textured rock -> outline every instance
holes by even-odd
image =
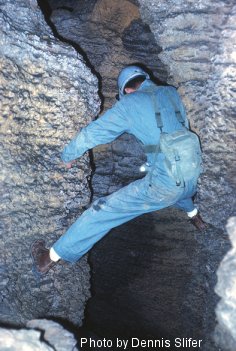
[[[139,0],[142,19],[149,25],[156,39],[157,44],[163,49],[159,56],[168,69],[168,82],[177,86],[185,102],[188,114],[193,129],[197,131],[201,139],[204,156],[205,171],[201,178],[201,184],[198,198],[200,207],[209,221],[214,224],[223,227],[228,217],[234,213],[235,207],[235,181],[233,177],[233,172],[235,168],[234,146],[235,128],[235,85],[236,63],[235,53],[236,37],[236,27],[235,22],[236,8],[234,0],[216,2],[211,0],[205,1],[182,1],[163,0],[156,2],[149,0]]]
[[[19,350],[36,351],[51,351],[54,349],[53,348],[44,343],[40,341],[41,333],[37,331],[29,330],[13,330],[0,328],[0,332],[1,350],[4,351],[15,351]]]
[[[218,281],[215,290],[216,292],[221,298],[220,302],[218,303],[216,311],[218,322],[219,323],[216,329],[215,338],[218,344],[225,350],[235,351],[236,342],[236,282],[235,278],[236,264],[236,217],[233,217],[228,220],[227,226],[227,230],[232,244],[232,248],[226,255],[222,261],[217,272]]]
[[[63,147],[80,128],[88,123],[98,113],[99,101],[97,90],[97,79],[87,67],[82,58],[73,48],[56,40],[45,21],[36,1],[30,0],[18,1],[1,1],[0,26],[0,37],[1,69],[0,73],[1,105],[1,202],[0,206],[1,216],[1,229],[0,272],[1,278],[0,291],[1,295],[0,320],[15,323],[22,323],[26,320],[43,316],[56,316],[67,319],[80,325],[84,312],[84,305],[89,296],[89,267],[85,256],[78,265],[59,265],[47,276],[37,282],[31,271],[30,246],[35,237],[44,237],[49,245],[64,233],[67,227],[89,202],[90,194],[87,178],[91,170],[87,153],[72,170],[66,170],[60,163],[59,154]]]
[[[140,10],[136,0],[113,1],[103,0],[96,1],[50,0],[53,21],[60,35],[84,50],[92,65],[103,79],[104,108],[110,107],[115,98],[117,73],[123,65],[135,62],[142,62],[152,69],[161,79],[177,86],[184,99],[192,127],[200,134],[204,150],[205,172],[202,177],[198,201],[205,218],[215,225],[221,227],[232,212],[234,205],[234,185],[232,181],[233,141],[234,122],[232,118],[234,106],[235,61],[233,50],[235,34],[234,9],[232,0],[219,2],[165,1],[139,0]],[[37,104],[23,104],[19,114],[17,104],[11,104],[16,111],[18,119],[12,118],[4,128],[4,138],[7,142],[10,156],[4,161],[8,168],[6,187],[10,195],[4,197],[4,204],[8,206],[12,222],[4,220],[8,228],[5,247],[9,247],[0,270],[3,301],[2,307],[3,315],[7,317],[16,310],[16,321],[25,319],[25,315],[45,315],[52,314],[80,322],[84,311],[80,293],[85,301],[87,297],[86,257],[80,264],[57,269],[53,275],[54,285],[50,276],[39,286],[34,286],[28,273],[19,276],[26,264],[29,268],[29,259],[17,261],[22,243],[22,238],[19,233],[26,232],[23,252],[27,252],[28,242],[37,233],[50,234],[50,239],[59,236],[89,201],[89,193],[84,178],[89,172],[88,160],[86,156],[79,161],[80,168],[75,168],[69,173],[63,173],[61,169],[52,177],[58,159],[54,155],[79,127],[88,123],[97,110],[98,102],[94,87],[96,82],[80,59],[74,63],[76,54],[63,45],[64,55],[60,63],[51,57],[62,50],[60,44],[48,34],[39,37],[39,33],[48,33],[34,2],[30,1],[32,12],[27,10],[26,1],[19,5],[19,13],[26,10],[25,17],[33,20],[9,21],[20,26],[22,34],[27,27],[34,33],[32,38],[25,36],[18,54],[16,45],[11,44],[6,56],[12,67],[2,71],[11,78],[9,101],[21,90],[20,85],[13,86],[20,76],[24,82],[27,77],[18,61],[21,57],[22,47],[29,45],[25,51],[36,72],[42,64],[44,73],[49,65],[53,67],[53,72],[66,72],[58,82],[65,91],[55,103],[47,97],[44,103],[53,107],[49,122],[57,132],[55,141],[52,133],[46,147],[39,146],[37,136],[30,137],[30,132],[25,133],[24,125],[31,127],[25,116],[23,123],[18,117],[28,108],[33,115],[39,108]],[[217,300],[212,290],[216,279],[215,271],[228,246],[228,241],[220,228],[216,229],[211,226],[205,236],[197,234],[180,212],[168,210],[147,215],[114,230],[92,250],[91,259],[94,273],[93,284],[95,294],[88,307],[87,326],[105,336],[111,335],[176,337],[183,336],[202,338],[204,342],[203,351],[216,351],[216,347],[210,337],[215,326],[214,310]],[[95,149],[93,157],[97,169],[93,179],[94,197],[106,195],[140,176],[138,169],[144,158],[139,144],[126,135],[109,146]],[[30,178],[24,174],[34,172],[38,184],[31,183],[24,206],[19,206],[19,199],[25,188],[19,183],[18,188],[12,184],[19,181],[11,159],[17,162],[22,182]],[[72,91],[66,99],[68,76],[75,85],[79,76],[78,95]],[[41,194],[54,199],[62,187],[63,193],[59,203],[54,208]],[[6,31],[7,19],[5,10],[4,31],[8,33],[7,40],[18,44],[14,29]],[[30,89],[32,79],[45,79],[32,76],[27,82],[31,100],[35,86]],[[31,128],[44,126],[45,112]],[[40,43],[39,58],[32,58],[38,39]],[[55,112],[62,120],[53,125],[55,109],[64,113]],[[77,175],[82,181],[74,189]],[[76,300],[74,294],[76,288],[81,289]],[[13,203],[10,189],[14,189],[15,193]],[[40,196],[34,198],[38,185]],[[14,65],[15,61],[20,69],[18,74]],[[4,85],[8,87],[10,83],[5,77]],[[77,277],[85,283],[77,285]],[[45,143],[46,138],[43,132],[37,133],[42,136]],[[54,74],[49,80],[54,85]],[[46,165],[48,178],[44,178]],[[42,167],[37,169],[39,159]],[[5,137],[9,125],[10,133]],[[54,43],[48,48],[47,42]],[[22,160],[27,160],[27,168]],[[32,145],[33,138],[37,143]],[[16,222],[19,229],[16,233]],[[68,49],[70,60],[68,64]]]
[[[77,342],[73,334],[66,330],[59,324],[55,322],[48,320],[43,319],[41,320],[32,320],[28,322],[27,323],[27,327],[33,329],[39,330],[43,332],[43,339],[57,351],[79,351],[76,347]]]
[[[16,351],[20,350],[25,351],[52,351],[50,350],[59,351],[78,351],[78,348],[76,346],[77,342],[72,334],[67,331],[59,324],[49,320],[32,320],[27,323],[27,327],[34,330],[21,329],[21,330],[8,329],[0,328],[0,345],[1,351]]]
[[[59,1],[50,0],[49,3],[52,9],[51,20],[56,27],[59,34],[64,38],[68,39],[77,44],[83,49],[92,65],[102,78],[102,92],[105,100],[104,103],[105,107],[110,107],[117,92],[117,86],[116,81],[118,73],[123,66],[134,62],[139,62],[146,65],[159,75],[160,79],[165,80],[166,76],[165,68],[158,57],[161,50],[156,44],[154,37],[148,26],[144,24],[140,18],[139,8],[133,3],[127,0],[117,1],[102,0],[89,2],[85,1]],[[72,10],[70,11],[65,6],[69,4]]]

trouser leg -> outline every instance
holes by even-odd
[[[174,207],[178,208],[186,212],[187,214],[192,212],[196,209],[193,203],[193,199],[192,198],[196,192],[197,188],[197,182],[195,181],[189,181],[185,183],[185,187],[182,195],[173,206]]]
[[[108,196],[94,202],[92,206],[82,214],[68,230],[53,246],[56,253],[63,259],[72,262],[76,261],[80,258],[99,240],[111,229],[136,217],[144,213],[150,212],[173,205],[182,195],[181,189],[173,188],[168,189],[160,184],[154,187],[149,188],[146,178],[136,181]]]
[[[188,213],[189,212],[193,211],[195,208],[195,206],[194,206],[192,198],[184,198],[186,199],[182,199],[176,202],[173,207],[179,208],[180,209]]]

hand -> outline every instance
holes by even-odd
[[[68,163],[64,162],[61,164],[68,169],[70,169],[72,166],[76,161],[74,159],[73,161],[67,162]]]

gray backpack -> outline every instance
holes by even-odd
[[[159,145],[147,145],[143,148],[145,152],[155,152],[154,162],[150,174],[150,179],[152,176],[153,169],[154,170],[158,152],[165,154],[165,160],[166,168],[171,177],[175,179],[177,186],[184,185],[184,181],[194,180],[196,181],[202,169],[201,164],[202,160],[201,155],[201,149],[199,139],[197,135],[186,128],[184,119],[180,112],[180,108],[173,99],[167,88],[166,89],[166,98],[170,104],[171,103],[174,108],[176,117],[182,125],[182,129],[169,133],[162,132],[163,127],[162,114],[162,105],[158,106],[155,93],[156,89],[151,91],[152,98],[154,106],[157,125],[161,132]]]

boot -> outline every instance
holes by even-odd
[[[45,274],[54,266],[56,262],[55,262],[50,259],[49,251],[50,250],[45,247],[45,241],[43,240],[37,240],[32,244],[31,249],[31,255],[36,269],[38,273]]]
[[[198,212],[197,214],[190,219],[190,222],[200,231],[204,231],[206,230],[208,226],[206,222],[205,223]]]

